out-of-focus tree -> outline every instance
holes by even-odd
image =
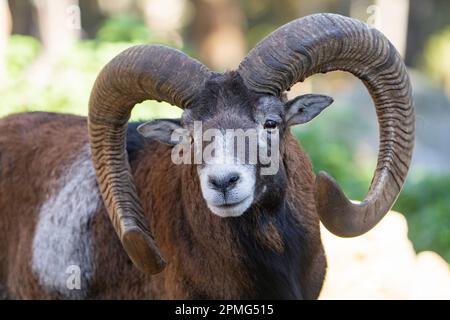
[[[374,25],[377,17],[378,12],[375,3],[374,5],[375,0],[352,0],[350,3],[349,13],[348,15],[352,17],[367,23],[372,26]]]
[[[244,29],[246,24],[246,20],[241,8],[240,1],[236,0],[193,0],[195,14],[192,27],[193,35],[193,40],[201,60],[213,69],[220,70],[235,68],[246,53],[246,43],[244,33]]]
[[[423,54],[423,50],[432,34],[439,32],[450,25],[450,19],[449,15],[450,9],[450,1],[446,0],[429,0],[425,1],[421,0],[410,0],[409,30],[406,57],[406,63],[409,65],[413,65],[417,66],[422,64]]]
[[[31,0],[24,0],[20,1],[8,0],[12,18],[12,34],[30,35],[35,37],[39,36],[37,27],[35,11],[33,5],[31,4]]]
[[[364,0],[341,0],[337,1],[333,0],[327,0],[305,1],[294,1],[293,6],[295,3],[298,7],[299,17],[311,14],[323,12],[331,12],[345,15],[349,15],[350,9],[352,5],[356,2],[364,2]]]
[[[394,1],[386,0],[375,0],[375,14],[376,16],[374,26],[386,35],[386,36],[393,44],[402,56],[405,56],[408,26],[409,0],[398,0]]]
[[[121,15],[131,12],[129,11],[134,11],[135,8],[136,10],[136,1],[134,0],[113,0],[115,1],[107,0],[97,0],[99,6],[101,10],[104,14],[111,15]]]
[[[79,4],[81,13],[81,20],[83,23],[83,30],[82,38],[95,38],[96,34],[106,17],[105,13],[101,9],[99,5],[98,1],[88,0],[79,0]],[[114,2],[113,0],[109,2]]]
[[[11,17],[8,2],[7,0],[0,0],[0,89],[5,82],[7,76],[6,71],[7,73],[6,66],[6,49],[7,43],[11,30]]]
[[[360,20],[377,29],[384,33],[387,37],[394,45],[403,57],[405,54],[407,41],[408,27],[409,0],[388,1],[389,0],[352,0],[350,7],[350,16]]]
[[[28,71],[28,79],[37,84],[44,84],[49,80],[54,65],[60,56],[69,50],[80,36],[81,30],[81,15],[78,0],[32,0],[36,10],[38,19],[39,33],[43,46],[43,50],[40,56]]]
[[[34,0],[33,3],[35,5],[37,12],[40,36],[45,49],[49,52],[55,52],[57,53],[70,47],[80,36],[81,26],[79,7],[78,0]]]
[[[153,38],[158,39],[164,39],[164,42],[168,42],[172,43],[180,48],[183,46],[183,43],[180,31],[184,25],[185,19],[184,20],[187,6],[186,0],[138,0],[139,5],[143,12],[146,25],[152,33]]]

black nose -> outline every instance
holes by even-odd
[[[240,175],[235,172],[230,173],[224,176],[215,176],[213,175],[209,176],[209,182],[210,184],[213,188],[218,190],[224,192],[233,188],[237,183],[240,179]]]

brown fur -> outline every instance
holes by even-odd
[[[175,166],[170,160],[170,147],[156,143],[148,143],[139,152],[131,164],[140,198],[154,234],[168,263],[164,271],[150,279],[135,268],[122,248],[103,206],[98,210],[92,223],[95,240],[94,254],[95,274],[90,284],[88,298],[142,299],[146,298],[167,299],[193,299],[197,298],[228,299],[261,297],[256,292],[258,284],[252,273],[253,267],[246,257],[248,253],[233,220],[220,218],[210,213],[202,197],[195,166]],[[74,160],[78,152],[87,142],[86,119],[82,117],[37,113],[11,116],[0,121],[0,286],[6,289],[5,295],[10,298],[29,299],[48,299],[61,297],[41,287],[31,269],[32,244],[39,206],[57,189],[56,182],[64,173],[64,168]],[[313,299],[318,296],[323,280],[326,264],[320,239],[319,222],[314,203],[313,190],[314,177],[310,160],[290,134],[286,137],[282,152],[288,180],[287,201],[295,216],[295,220],[301,228],[303,243],[294,244],[302,248],[302,265],[298,268],[303,298]],[[238,227],[249,233],[263,249],[283,254],[286,245],[282,230],[275,227],[276,216],[266,220],[258,218],[258,208],[249,214],[248,223]]]

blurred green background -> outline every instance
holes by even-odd
[[[215,70],[223,70],[235,68],[243,56],[261,39],[279,26],[295,18],[316,12],[334,12],[358,18],[382,30],[393,42],[404,57],[412,77],[417,111],[417,146],[413,165],[405,187],[394,208],[406,216],[409,227],[409,236],[417,251],[434,250],[450,262],[450,124],[450,1],[434,0],[364,1],[242,0],[116,0],[57,0],[12,1],[0,0],[0,117],[13,113],[39,110],[86,115],[90,90],[98,72],[110,59],[123,50],[135,44],[148,43],[162,43],[178,48],[199,59]],[[315,171],[326,170],[336,178],[350,197],[362,200],[370,183],[376,160],[377,148],[377,132],[376,119],[370,99],[361,83],[343,72],[316,76],[293,88],[291,95],[312,92],[329,94],[336,98],[334,106],[310,125],[294,128],[294,132],[313,160]],[[133,112],[133,120],[159,117],[176,117],[181,113],[177,108],[153,102],[146,102]],[[395,19],[390,19],[389,14],[394,14]]]

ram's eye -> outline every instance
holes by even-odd
[[[272,130],[277,128],[278,124],[276,121],[272,120],[267,120],[264,125],[264,129],[267,129]]]

